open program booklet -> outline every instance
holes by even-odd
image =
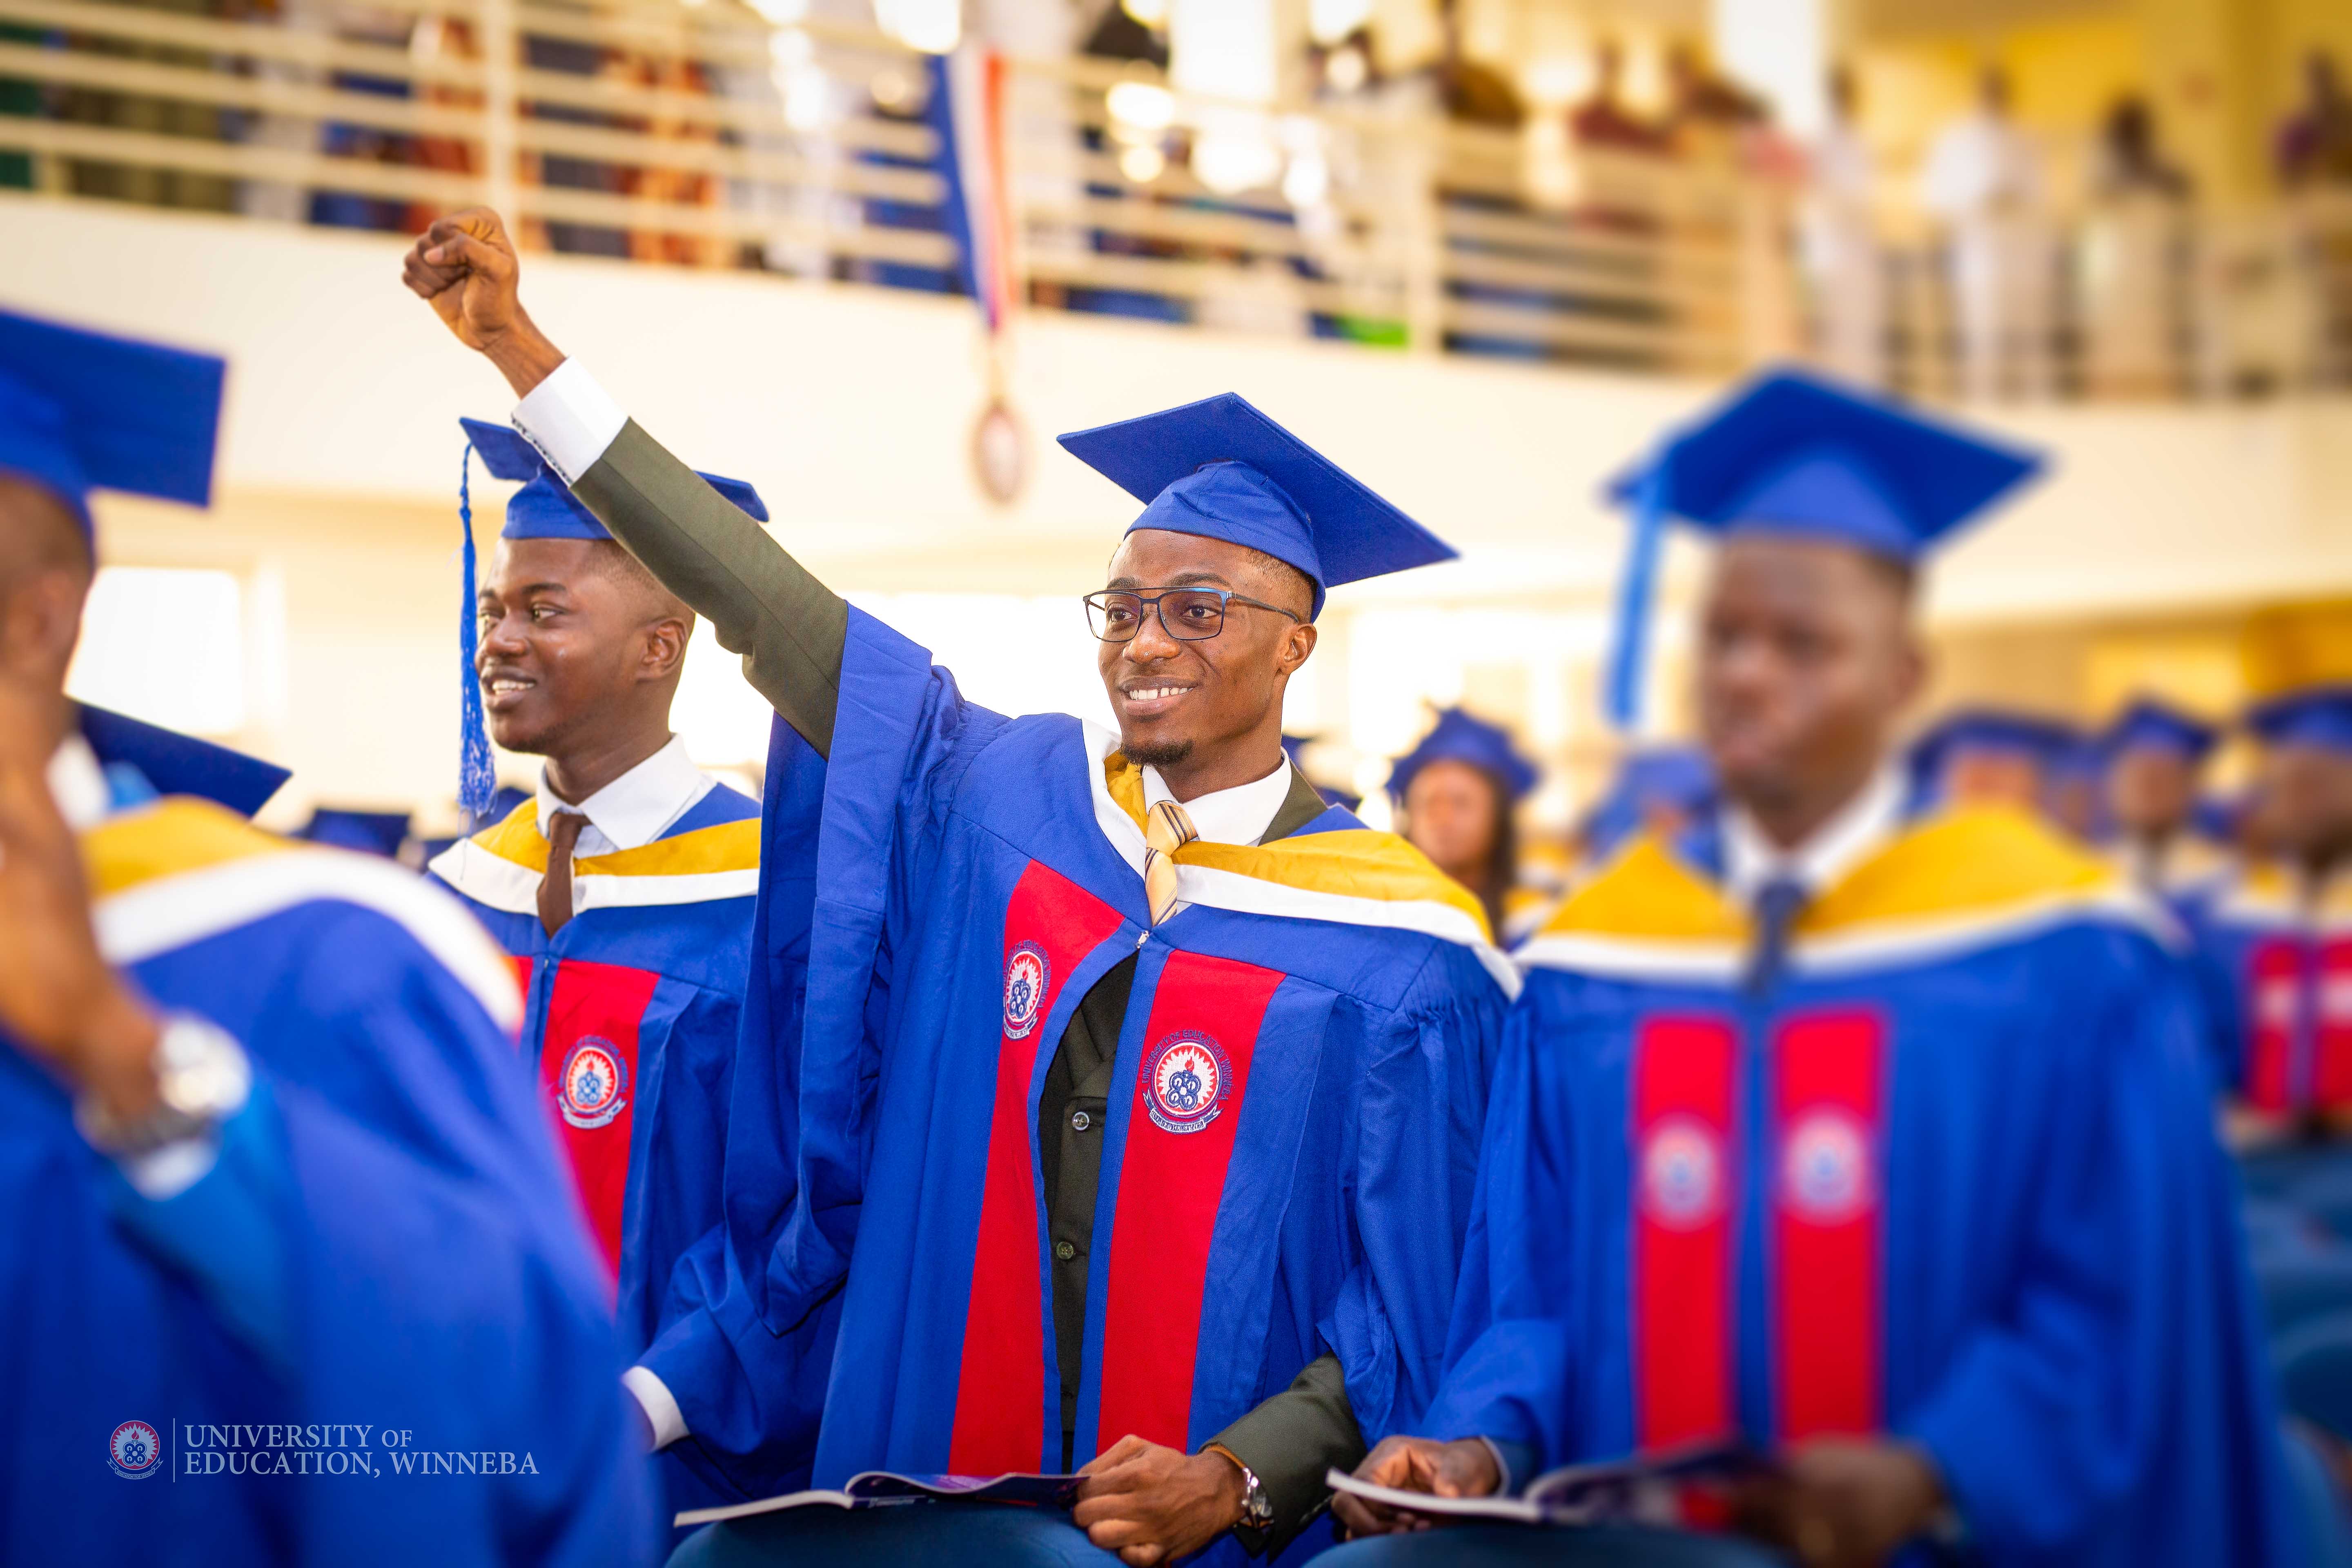
[[[1013,1506],[1067,1508],[1078,1483],[1077,1476],[1014,1473],[986,1477],[945,1475],[912,1476],[870,1470],[853,1477],[843,1489],[805,1490],[733,1505],[683,1511],[675,1516],[674,1526],[688,1527],[809,1506],[824,1506],[856,1510],[945,1500],[1000,1503]]]
[[[1743,1444],[1716,1443],[1685,1447],[1609,1463],[1565,1467],[1539,1476],[1517,1495],[1454,1499],[1381,1486],[1331,1469],[1326,1482],[1336,1490],[1423,1516],[1513,1521],[1546,1525],[1577,1525],[1615,1521],[1672,1523],[1679,1521],[1678,1495],[1684,1489],[1726,1485],[1761,1471],[1768,1461]]]

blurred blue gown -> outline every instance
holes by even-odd
[[[976,1473],[1062,1468],[1060,1400],[1036,1139],[1037,1095],[1077,1002],[1118,961],[1139,954],[1110,1099],[1075,1447],[1081,1462],[1129,1433],[1194,1448],[1331,1351],[1368,1439],[1410,1426],[1433,1389],[1490,1068],[1512,977],[1466,904],[1418,855],[1335,808],[1276,846],[1186,850],[1186,910],[1148,928],[1135,770],[1105,767],[1112,743],[1063,716],[1008,720],[965,701],[923,651],[853,610],[832,748],[821,770],[780,735],[769,782],[771,831],[815,819],[815,901],[805,963],[778,963],[764,947],[746,1012],[778,1020],[805,994],[802,1048],[746,1051],[739,1063],[728,1172],[728,1247],[713,1310],[740,1366],[647,1353],[699,1436],[742,1446],[755,1466],[804,1454],[820,1486],[866,1468]],[[830,1365],[820,1407],[755,1374],[750,1356],[780,1342],[802,1347],[801,1368]],[[1173,1043],[1200,1071],[1158,1099],[1143,1059]],[[1342,864],[1361,874],[1348,897],[1317,882]],[[1194,873],[1194,854],[1248,868]],[[765,940],[802,941],[788,917]]]
[[[1889,1434],[1923,1445],[1941,1473],[1971,1549],[1994,1563],[2251,1564],[2288,1561],[2291,1547],[2273,1396],[2243,1258],[2232,1184],[2214,1139],[2187,977],[2105,868],[2025,816],[1978,810],[1915,824],[1815,899],[1797,924],[1788,971],[1760,991],[1741,984],[1748,920],[1722,892],[1708,826],[1678,848],[1639,840],[1519,952],[1531,975],[1509,1024],[1433,1436],[1495,1437],[1536,1468],[1736,1434],[1767,1445],[1832,1434]]]
[[[566,1175],[513,1047],[515,994],[504,962],[457,906],[396,866],[274,839],[205,801],[151,798],[118,766],[116,813],[83,835],[102,948],[160,1007],[200,1014],[242,1043],[256,1071],[253,1100],[226,1124],[219,1163],[175,1198],[142,1198],[75,1130],[69,1097],[33,1058],[0,1036],[0,1333],[13,1348],[0,1380],[0,1561],[21,1563],[572,1565],[639,1563],[653,1546],[650,1477],[625,1425],[611,1315]],[[226,1474],[236,1422],[267,1458],[294,1474]],[[397,1473],[394,1449],[450,1457],[433,1475]]]

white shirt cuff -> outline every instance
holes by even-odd
[[[688,1435],[687,1424],[674,1397],[658,1376],[643,1365],[632,1365],[622,1375],[623,1385],[638,1400],[653,1430],[655,1449],[662,1449]]]
[[[511,420],[568,485],[572,484],[597,462],[624,428],[628,416],[577,360],[568,358],[517,405]]]
[[[142,1198],[160,1203],[178,1196],[211,1173],[218,1162],[220,1144],[216,1134],[200,1134],[170,1142],[139,1154],[118,1157],[116,1163],[122,1175]]]

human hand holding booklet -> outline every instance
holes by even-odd
[[[1744,1443],[1709,1443],[1683,1447],[1616,1461],[1565,1467],[1540,1475],[1516,1496],[1450,1497],[1383,1486],[1330,1468],[1326,1483],[1334,1489],[1395,1510],[1426,1517],[1565,1526],[1613,1522],[1672,1523],[1677,1519],[1676,1497],[1685,1489],[1727,1486],[1765,1472],[1770,1461]]]
[[[989,1502],[1021,1507],[1067,1509],[1081,1478],[1076,1475],[1011,1473],[993,1476],[908,1475],[869,1470],[854,1476],[842,1489],[804,1490],[738,1504],[683,1511],[675,1516],[674,1526],[689,1527],[811,1505],[858,1510],[941,1500]]]

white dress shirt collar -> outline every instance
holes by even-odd
[[[47,770],[47,780],[53,797],[68,826],[77,833],[86,831],[103,820],[112,810],[113,795],[102,766],[81,733],[69,733],[53,755]]]
[[[1813,897],[1826,890],[1895,835],[1900,825],[1906,792],[1901,772],[1891,763],[1883,766],[1864,787],[1803,843],[1786,851],[1771,842],[1747,812],[1736,805],[1727,805],[1723,816],[1725,881],[1733,898],[1746,906],[1768,882],[1782,879],[1795,880]]]
[[[1207,842],[1246,846],[1259,843],[1273,825],[1289,794],[1291,769],[1286,758],[1267,776],[1251,783],[1202,795],[1181,804],[1200,838]],[[1148,765],[1142,769],[1146,810],[1164,800],[1173,798],[1157,769]]]
[[[589,818],[573,853],[583,858],[640,847],[656,839],[704,797],[718,782],[693,764],[681,737],[673,736],[667,745],[582,803],[565,803],[552,793],[542,764],[537,792],[537,825],[542,837],[550,837],[550,819],[558,811],[575,811]]]

